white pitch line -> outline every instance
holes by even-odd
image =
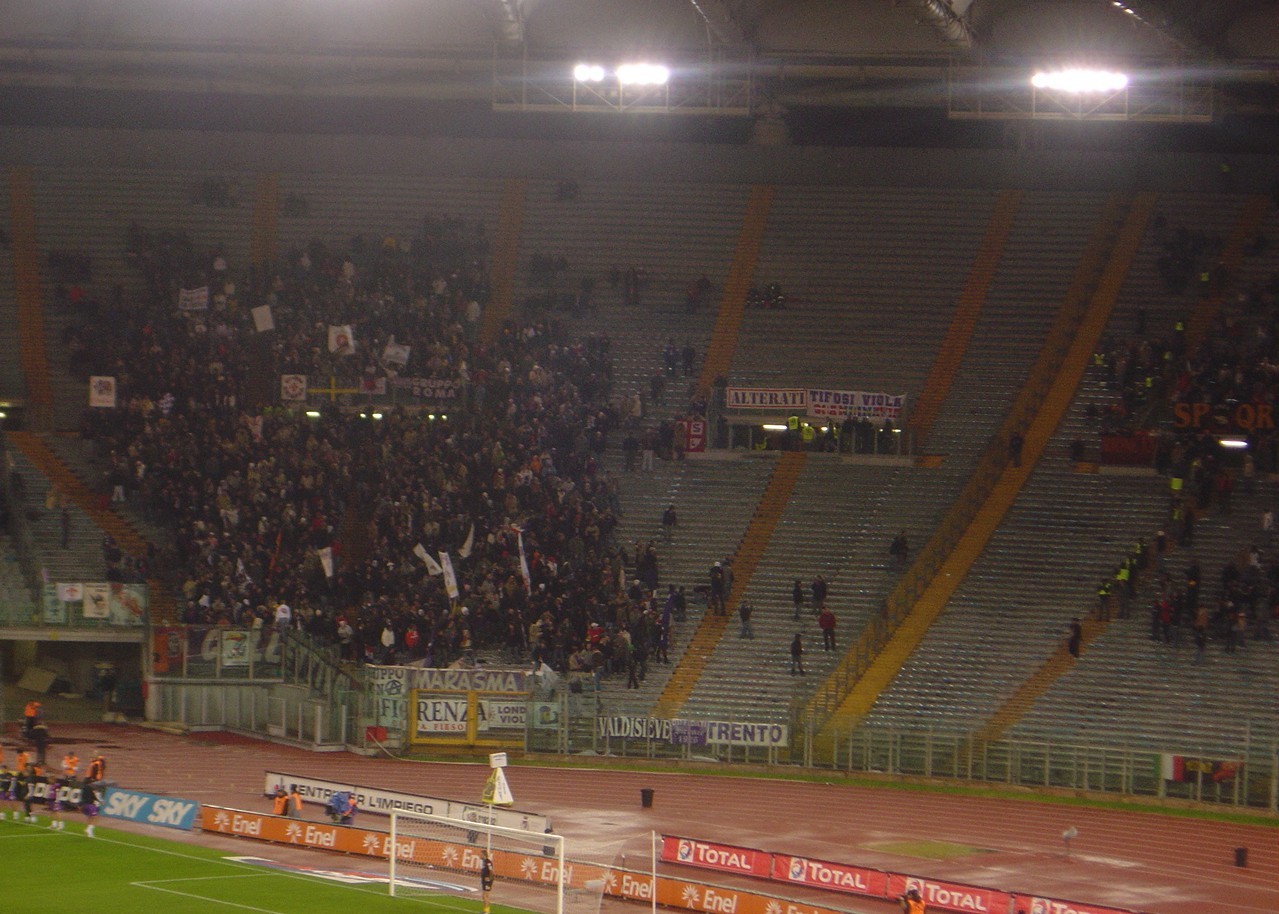
[[[32,831],[24,833],[14,834],[0,835],[0,840],[26,838],[47,838],[54,837],[59,833],[52,831]]]
[[[232,875],[214,876],[183,877],[170,879],[140,881],[129,884],[150,887],[161,884],[180,882],[205,881],[251,878],[260,878],[269,874],[265,873],[249,873]]]
[[[259,912],[259,914],[282,914],[282,912],[252,906],[208,897],[166,888],[144,882],[133,882],[129,885],[174,895],[249,911]]]

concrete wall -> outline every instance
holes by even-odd
[[[1161,153],[1118,153],[982,150],[718,146],[664,143],[568,143],[363,136],[335,136],[35,128],[0,129],[0,166],[18,164],[173,169],[220,172],[308,172],[387,173],[563,179],[941,187],[1026,188],[1065,190],[1225,191],[1220,168],[1223,160],[1230,163],[1230,188],[1235,192],[1266,193],[1279,176],[1279,156],[1222,156]]]

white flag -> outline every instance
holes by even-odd
[[[392,336],[383,350],[382,359],[383,363],[399,365],[402,368],[407,365],[411,351],[411,347],[407,345],[396,343]]]
[[[317,550],[322,567],[326,578],[332,578],[334,574],[334,565],[331,547],[325,547]]]
[[[518,535],[518,541],[521,573],[526,587],[526,591],[531,591],[531,578],[527,561],[522,534],[522,531]]]
[[[253,308],[251,312],[257,332],[265,332],[274,330],[274,323],[272,310],[269,305],[262,305]]]
[[[438,575],[443,573],[443,569],[439,563],[437,563],[420,543],[415,546],[413,552],[426,566],[430,576]]]
[[[195,289],[180,289],[178,300],[178,309],[184,311],[207,310],[209,301],[209,290],[206,285]]]
[[[469,558],[473,548],[475,528],[474,523],[472,523],[467,537],[464,543],[459,549],[459,555],[463,558]]]
[[[328,352],[338,355],[346,356],[355,354],[355,344],[353,332],[351,325],[330,325],[328,329]]]
[[[460,593],[451,560],[447,552],[440,552],[440,562],[443,572],[446,591],[450,599],[454,600],[458,599]]]
[[[117,404],[117,391],[116,378],[112,376],[93,376],[90,378],[89,401],[90,407],[101,408],[115,408]]]

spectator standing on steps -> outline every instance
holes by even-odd
[[[710,586],[708,602],[708,606],[715,615],[722,615],[725,610],[725,577],[721,562],[716,561],[710,571]]]
[[[661,520],[664,539],[669,544],[672,540],[674,530],[678,525],[678,519],[675,507],[672,503],[664,512]]]
[[[804,651],[802,640],[802,634],[797,632],[792,641],[790,647],[791,665],[790,674],[806,675],[803,666],[802,658]]]
[[[837,620],[832,610],[827,606],[822,606],[818,618],[818,624],[823,636],[823,650],[831,651],[836,649],[836,637],[835,633]]]
[[[810,585],[813,603],[815,612],[819,612],[821,608],[825,603],[828,595],[828,586],[821,574],[818,574]]]
[[[1082,625],[1080,618],[1076,617],[1072,619],[1070,626],[1070,632],[1067,646],[1072,657],[1077,659],[1080,655],[1083,634]]]
[[[751,617],[753,613],[753,608],[748,600],[742,600],[739,605],[738,610],[741,622],[741,626],[739,637],[743,639],[754,639],[753,629],[751,625]]]
[[[804,590],[800,580],[795,579],[792,590],[792,599],[794,608],[793,621],[800,621],[801,610],[804,600]]]

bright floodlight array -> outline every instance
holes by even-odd
[[[1127,87],[1129,81],[1127,75],[1119,72],[1078,68],[1056,71],[1042,71],[1034,74],[1031,81],[1035,88],[1073,94],[1094,94],[1119,92]]]
[[[613,73],[619,84],[645,86],[665,85],[669,81],[670,71],[666,66],[647,63],[631,63],[617,66]],[[608,73],[603,66],[596,64],[579,63],[573,70],[574,78],[577,82],[592,83],[604,81]]]

